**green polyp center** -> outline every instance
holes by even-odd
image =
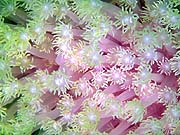
[[[148,45],[152,43],[152,36],[150,35],[146,35],[144,36],[143,37],[143,42],[146,46],[146,43]]]
[[[125,15],[122,19],[122,24],[124,24],[129,25],[129,26],[133,24],[133,19],[131,15]]]
[[[171,15],[170,20],[172,23],[177,23],[179,18],[176,16],[172,16]]]

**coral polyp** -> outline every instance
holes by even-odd
[[[180,16],[179,11],[180,4],[179,0],[0,0],[0,135],[180,135],[180,46],[179,42],[180,32]]]

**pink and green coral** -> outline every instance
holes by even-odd
[[[179,42],[180,34],[180,1],[178,0],[1,0],[0,3],[0,135],[180,135],[180,46]]]

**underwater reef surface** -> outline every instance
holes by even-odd
[[[180,135],[180,40],[180,1],[178,0],[67,0],[1,0],[0,3],[0,135]]]

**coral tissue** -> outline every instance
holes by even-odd
[[[0,3],[0,135],[180,135],[180,44],[179,40],[180,36],[180,0],[61,0],[1,0]]]

